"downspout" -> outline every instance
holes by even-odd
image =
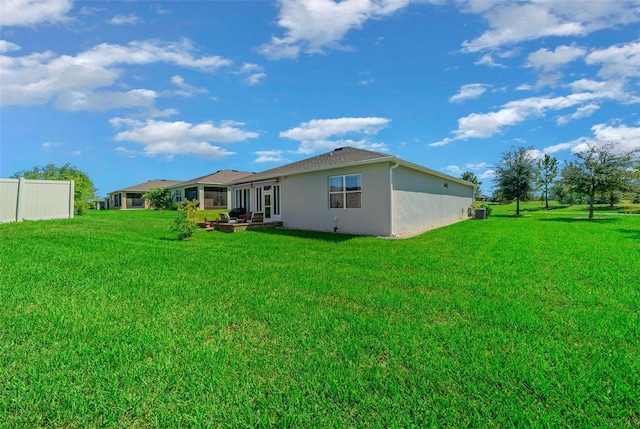
[[[397,161],[396,160],[395,165],[392,165],[389,169],[390,202],[390,236],[394,236],[394,232],[393,227],[394,227],[393,216],[394,211],[393,196],[393,170],[399,166],[399,162]]]

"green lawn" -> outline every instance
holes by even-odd
[[[490,220],[463,222],[404,240],[280,230],[258,230],[230,234],[198,230],[190,241],[176,241],[169,228],[175,212],[137,211],[94,211],[75,219],[0,225],[0,427],[322,427],[638,427],[640,423],[640,216],[611,216],[586,222],[584,206],[540,211],[538,202],[523,205],[525,217],[512,218],[513,206],[496,206]]]

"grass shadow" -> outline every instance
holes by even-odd
[[[615,222],[619,221],[619,218],[598,217],[598,218],[589,219],[586,217],[559,217],[555,218],[541,218],[537,220],[544,222],[561,222],[566,223],[585,222],[608,223]]]
[[[561,209],[565,209],[571,206],[568,205],[553,205],[555,206],[550,206],[547,210],[544,206],[534,207],[521,208],[520,212],[530,212],[547,211],[551,211]]]
[[[490,217],[503,218],[513,218],[517,219],[522,218],[529,218],[532,216],[527,214],[527,215],[520,213],[522,214],[516,215],[515,213],[499,214],[495,214],[491,213]]]
[[[296,230],[280,228],[263,228],[252,230],[250,232],[254,233],[274,235],[283,236],[294,237],[313,240],[320,240],[330,242],[343,242],[358,237],[357,235],[314,231]]]
[[[640,240],[640,229],[619,229],[617,230],[624,234],[630,236],[630,238]]]
[[[600,212],[623,213],[639,213],[640,211],[636,209],[633,205],[614,205],[613,207],[609,205],[594,205],[593,212]],[[578,207],[576,207],[577,211],[583,211],[588,213],[589,209],[589,205],[581,205]]]
[[[159,237],[156,239],[163,241],[177,242],[180,241],[189,241],[187,240],[183,240],[179,238],[175,237]]]

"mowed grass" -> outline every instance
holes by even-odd
[[[456,427],[638,427],[640,423],[640,216],[620,216],[589,222],[570,214],[529,211],[525,217],[511,218],[512,206],[494,206],[494,216],[486,221],[466,221],[403,240],[282,230],[247,231],[231,234],[198,230],[190,241],[176,241],[169,228],[175,212],[98,211],[69,220],[0,225],[0,427]]]

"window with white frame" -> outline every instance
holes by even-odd
[[[274,185],[273,188],[274,199],[273,210],[273,214],[276,216],[280,215],[280,186],[278,185]]]
[[[238,208],[240,207],[244,208],[248,211],[251,211],[250,196],[250,189],[235,189],[235,195],[234,208]]]
[[[345,209],[361,208],[361,191],[362,187],[361,182],[361,174],[352,174],[354,175],[333,176],[329,177],[329,205],[330,209]]]
[[[257,189],[256,187],[256,211],[262,211],[263,207],[262,194],[263,196],[262,188],[258,187]]]

